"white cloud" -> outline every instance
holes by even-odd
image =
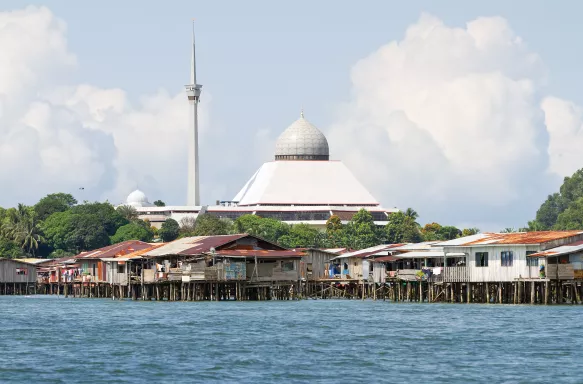
[[[572,102],[555,97],[548,96],[542,101],[541,106],[545,115],[545,123],[550,137],[548,151],[550,159],[549,170],[557,174],[564,176],[570,175],[583,166],[583,109]]]
[[[388,206],[413,207],[422,214],[422,220],[448,220],[453,224],[464,222],[489,222],[492,226],[504,223],[521,224],[531,217],[546,192],[539,187],[555,180],[545,172],[548,160],[546,152],[547,138],[536,94],[537,89],[544,80],[544,71],[538,56],[528,50],[521,38],[514,33],[503,18],[479,18],[468,23],[465,28],[448,27],[435,17],[424,15],[408,29],[403,40],[390,42],[356,64],[352,71],[352,100],[329,130],[329,138],[335,157],[342,157],[372,190],[375,195]]]
[[[531,218],[545,195],[557,188],[560,179],[582,165],[582,111],[577,105],[557,98],[538,99],[545,78],[542,62],[501,17],[477,18],[462,28],[449,27],[433,16],[424,15],[406,30],[403,40],[390,42],[354,65],[352,72],[352,101],[339,107],[338,120],[327,129],[333,158],[342,159],[386,207],[413,207],[422,214],[422,221],[438,221],[451,224],[477,224],[489,230],[522,224]],[[185,200],[187,105],[182,89],[172,93],[162,89],[133,103],[122,89],[105,89],[85,84],[70,86],[68,75],[76,66],[76,57],[68,50],[65,24],[45,8],[29,7],[24,10],[0,13],[0,144],[0,181],[3,187],[0,205],[12,205],[19,201],[33,203],[44,194],[58,191],[77,192],[80,186],[86,187],[82,199],[109,199],[116,203],[137,186],[145,190],[152,200],[159,198],[178,205]],[[234,194],[261,161],[272,157],[273,140],[281,130],[258,129],[255,133],[239,133],[236,127],[222,127],[210,122],[212,97],[206,88],[201,109],[202,194],[207,203]]]

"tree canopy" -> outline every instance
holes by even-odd
[[[146,242],[152,241],[153,236],[153,232],[148,224],[144,222],[132,221],[134,222],[129,223],[118,228],[115,234],[111,238],[111,243],[114,244],[130,240],[138,240]]]
[[[583,229],[583,211],[580,210],[580,199],[583,198],[583,169],[580,169],[571,176],[565,178],[558,192],[551,194],[547,198],[541,205],[536,214],[535,220],[530,221],[524,230],[533,231],[555,229],[555,230],[574,229]]]
[[[170,218],[165,221],[158,232],[159,235],[164,242],[169,242],[175,240],[180,234],[180,227],[179,223],[175,220]]]
[[[233,233],[233,224],[231,220],[226,219],[222,219],[210,214],[204,214],[198,216],[195,222],[194,227],[191,233],[185,233],[182,235],[195,236],[201,236],[224,235]]]

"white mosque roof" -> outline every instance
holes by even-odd
[[[128,196],[126,200],[126,205],[132,206],[136,208],[141,207],[150,207],[154,205],[150,203],[149,202],[144,192],[143,192],[139,190],[136,190],[131,193]]]
[[[237,201],[239,206],[250,205],[333,205],[337,206],[350,205],[360,205],[364,206],[379,205],[377,201],[355,177],[349,169],[340,161],[280,161],[264,163],[235,197],[232,201]]]
[[[327,140],[323,133],[312,124],[304,118],[303,111],[300,118],[291,124],[279,137],[276,143],[275,159],[295,159],[298,157],[313,160],[328,160],[329,154],[329,148]]]

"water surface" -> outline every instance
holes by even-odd
[[[495,383],[534,382],[583,383],[580,365],[583,342],[580,325],[583,320],[583,306],[525,306],[461,304],[395,304],[381,301],[315,300],[280,302],[138,302],[101,299],[78,299],[49,296],[2,296],[0,300],[0,382],[33,382],[56,383],[79,382],[103,383],[110,382],[132,383],[151,382],[165,383],[188,382],[222,383],[319,382],[323,383],[376,382]]]

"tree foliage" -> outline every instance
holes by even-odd
[[[122,205],[116,208],[117,213],[125,219],[130,222],[136,220],[138,220],[139,214],[136,208],[130,205]]]
[[[73,253],[78,253],[82,251],[96,249],[110,244],[110,236],[113,236],[119,228],[129,223],[129,221],[118,213],[111,204],[95,202],[77,205],[66,211],[54,213],[43,222],[42,227],[46,239],[50,246],[55,250],[61,250]]]
[[[72,207],[77,204],[77,200],[70,194],[60,193],[53,193],[55,194],[50,194],[40,199],[38,203],[33,207],[37,215],[37,219],[40,221],[44,220],[54,213],[66,211]]]
[[[565,178],[558,192],[548,196],[536,213],[536,219],[528,223],[527,230],[534,230],[563,229],[568,227],[572,229],[583,229],[583,226],[577,226],[578,222],[583,221],[577,217],[578,213],[578,200],[583,197],[583,169],[580,169],[571,176]],[[573,206],[573,208],[563,217],[559,223],[559,217]]]
[[[195,223],[192,233],[184,234],[190,236],[201,236],[224,235],[228,234],[233,233],[233,224],[231,220],[226,219],[222,219],[210,214],[204,214],[198,216]]]
[[[385,230],[387,237],[387,242],[392,244],[407,243],[413,243],[420,242],[422,238],[419,228],[413,217],[402,212],[391,213],[389,219],[389,223],[385,226]]]
[[[288,234],[283,235],[277,240],[280,245],[289,248],[318,248],[326,246],[326,237],[323,232],[307,224],[300,223],[291,226]]]
[[[153,237],[153,232],[150,228],[148,224],[142,221],[134,221],[118,228],[116,232],[111,238],[111,243],[114,244],[119,243],[130,240],[138,240],[146,242],[150,242]]]
[[[165,242],[169,242],[175,240],[180,234],[180,225],[176,220],[169,218],[162,225],[158,233],[161,239]]]
[[[569,207],[558,216],[557,221],[554,228],[558,230],[574,230],[583,229],[583,196],[577,200],[569,205]]]
[[[475,228],[466,228],[462,230],[462,234],[461,235],[462,237],[475,235],[480,233],[481,232],[480,229],[473,227]]]
[[[162,207],[166,206],[165,202],[161,200],[157,200],[152,203],[157,207]]]
[[[260,237],[273,242],[277,242],[280,237],[289,234],[290,230],[290,226],[283,222],[269,218],[264,218],[254,215],[242,215],[234,221],[234,233],[246,233]]]

